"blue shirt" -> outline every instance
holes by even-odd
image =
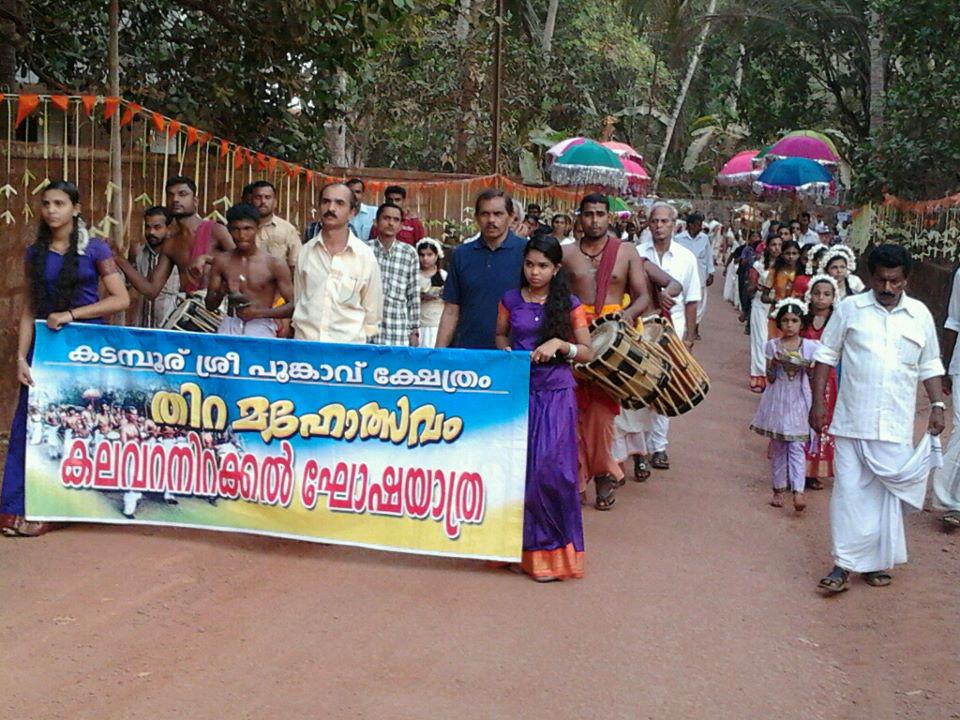
[[[360,240],[365,241],[370,240],[370,235],[376,215],[377,207],[361,203],[360,208],[357,214],[349,223],[349,227]]]
[[[498,304],[505,293],[520,286],[523,263],[523,252],[526,246],[526,240],[509,231],[507,236],[496,250],[491,250],[482,237],[457,247],[453,252],[447,269],[448,273],[443,292],[443,301],[459,305],[459,319],[451,347],[486,349],[494,349]]]

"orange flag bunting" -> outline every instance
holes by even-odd
[[[168,126],[167,131],[168,137],[172,137],[178,133],[182,125],[181,122],[175,119],[171,119]]]
[[[198,142],[203,145],[207,143],[213,138],[212,133],[205,131],[200,133]]]
[[[280,161],[279,163],[282,171],[285,173],[289,174],[290,168],[290,167],[286,162]]]
[[[67,112],[69,105],[69,97],[66,95],[52,95],[50,98],[50,102],[57,108],[63,112]]]
[[[266,155],[262,152],[257,152],[256,154],[257,170],[264,170],[267,166]]]
[[[152,121],[155,128],[158,133],[163,131],[165,127],[166,123],[164,117],[159,113],[154,110],[151,114]]]
[[[268,160],[268,169],[270,173],[276,172],[278,159],[275,157],[270,156]]]
[[[81,101],[88,117],[93,113],[93,109],[97,102],[97,97],[94,95],[85,95],[81,97]]]
[[[229,144],[227,140],[221,138],[220,145],[220,157],[223,158],[228,154],[229,150]]]
[[[312,183],[314,178],[314,174],[312,170],[307,169],[305,172],[306,176],[306,180],[308,185]]]
[[[189,147],[198,141],[199,136],[199,132],[197,128],[191,126],[187,126],[187,146]]]
[[[238,169],[242,167],[244,160],[244,156],[243,149],[237,147],[234,152],[234,168]]]
[[[301,166],[297,165],[293,165],[289,167],[288,172],[289,177],[296,177],[301,171]]]
[[[244,156],[247,163],[252,166],[254,163],[254,159],[252,151],[248,148],[243,148]]]
[[[115,113],[119,107],[120,103],[120,98],[118,97],[111,96],[104,99],[104,119],[110,119]]]
[[[123,127],[129,124],[142,109],[142,106],[133,102],[129,102],[126,107],[120,121],[120,126]]]
[[[15,122],[15,127],[19,126],[23,120],[30,116],[36,110],[39,105],[40,99],[38,95],[34,94],[22,94],[18,96],[18,103],[17,114]]]

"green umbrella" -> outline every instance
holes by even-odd
[[[626,172],[618,156],[612,151],[591,140],[586,140],[582,143],[569,147],[549,168],[549,173],[553,182],[560,185],[600,185],[623,190],[626,186]]]
[[[620,197],[616,196],[608,196],[608,208],[611,213],[624,212],[632,213],[633,211],[631,207]]]

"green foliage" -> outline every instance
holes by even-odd
[[[926,0],[920,3],[903,3],[890,0],[877,0],[878,8],[885,20],[886,34],[884,46],[885,54],[896,61],[890,63],[885,96],[885,121],[882,131],[859,145],[856,160],[856,193],[863,199],[876,198],[885,190],[904,198],[915,199],[935,198],[960,191],[960,81],[960,45],[952,41],[960,32],[960,7],[955,0]]]
[[[199,0],[153,0],[121,3],[121,84],[125,96],[241,142],[281,155],[314,159],[322,150],[322,122],[328,118],[337,101],[335,71],[353,71],[369,49],[379,46],[389,34],[403,28],[397,23],[414,8],[411,0],[323,0],[224,0],[216,3]],[[48,87],[106,91],[108,26],[106,2],[82,0],[66,3],[49,0],[16,3],[20,13],[15,41],[22,70],[34,72]],[[295,97],[301,102],[302,113],[296,118],[286,110]]]

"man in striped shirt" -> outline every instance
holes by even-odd
[[[378,207],[374,226],[377,237],[368,242],[373,251],[379,265],[383,292],[383,315],[379,334],[371,339],[372,344],[419,347],[420,298],[419,281],[419,260],[414,247],[398,241],[397,236],[401,229],[403,216],[401,208],[389,202]]]

